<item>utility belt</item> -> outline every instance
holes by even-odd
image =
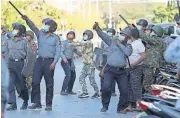
[[[54,60],[54,58],[42,57],[38,57],[39,59],[46,60]]]
[[[112,68],[112,69],[120,71],[120,70],[124,70],[126,68],[124,67],[114,67],[107,64],[106,66]]]
[[[17,62],[26,60],[24,59],[9,59],[9,61]]]

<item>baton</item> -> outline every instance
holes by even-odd
[[[126,24],[129,25],[129,23],[128,23],[126,19],[125,21],[125,19],[121,14],[119,15]]]
[[[9,2],[18,13],[23,17],[24,16],[14,5],[10,0]]]
[[[121,15],[119,15],[122,19],[128,26],[129,28],[129,24],[130,25],[124,17],[120,14]],[[133,24],[132,25],[133,27],[137,27]]]

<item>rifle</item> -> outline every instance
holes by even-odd
[[[10,0],[9,2],[11,5],[21,16],[22,18],[24,16],[15,6]]]

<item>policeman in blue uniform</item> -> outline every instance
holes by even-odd
[[[54,72],[55,66],[58,61],[60,57],[61,50],[60,41],[59,37],[54,33],[56,31],[57,27],[57,23],[53,20],[49,18],[47,18],[42,21],[44,25],[44,26],[40,31],[36,26],[28,17],[24,15],[22,18],[26,21],[27,24],[34,33],[36,34],[38,42],[38,57],[35,63],[34,69],[33,72],[32,85],[31,102],[33,103],[32,106],[27,107],[30,109],[38,109],[42,108],[41,102],[40,87],[41,80],[44,75],[44,77],[46,85],[46,106],[45,110],[49,111],[52,110],[52,105],[54,86]]]
[[[7,40],[7,45],[6,45],[8,61],[8,67],[10,75],[10,79],[8,91],[9,91],[9,99],[8,103],[11,105],[6,109],[9,111],[13,110],[17,110],[16,99],[15,90],[15,86],[17,86],[17,91],[22,99],[24,100],[24,102],[21,108],[22,110],[27,109],[29,96],[28,95],[28,90],[26,86],[26,83],[25,78],[21,73],[22,70],[24,66],[24,61],[26,58],[27,53],[30,47],[29,48],[28,43],[24,37],[26,32],[26,30],[25,26],[19,23],[15,23],[11,26],[13,26],[12,36],[11,39]]]
[[[127,58],[126,57],[131,55],[132,51],[132,47],[130,45],[126,46],[122,44],[123,40],[125,40],[125,36],[121,35],[118,36],[120,37],[116,40],[111,40],[109,36],[105,33],[100,30],[100,28],[96,22],[93,27],[94,31],[95,29],[98,35],[109,47],[107,58],[107,65],[105,66],[104,73],[104,81],[102,87],[102,103],[103,109],[102,107],[101,112],[106,112],[108,109],[110,101],[111,95],[111,88],[113,80],[117,80],[116,81],[118,85],[118,88],[120,92],[120,97],[119,102],[117,106],[117,113],[126,113],[124,110],[127,104],[128,94],[128,80],[127,75],[125,69]]]

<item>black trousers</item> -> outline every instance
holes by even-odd
[[[8,89],[9,93],[9,100],[8,102],[9,104],[16,103],[16,99],[15,88],[16,85],[16,89],[21,98],[26,102],[29,100],[28,90],[26,86],[26,79],[21,73],[22,70],[24,65],[24,61],[23,60],[21,61],[16,61],[18,62],[12,61],[10,59],[8,66],[9,72],[10,74],[9,85]]]
[[[68,90],[66,91],[71,92],[73,88],[76,76],[76,74],[75,70],[71,68],[71,66],[72,60],[68,59],[68,63],[64,63],[63,59],[61,62],[61,65],[64,71],[65,75],[64,82],[63,80],[62,90],[60,91],[64,91]]]
[[[54,84],[54,70],[50,70],[50,65],[53,63],[53,59],[51,58],[45,58],[45,59],[40,57],[38,58],[37,58],[34,68],[33,73],[32,84],[31,101],[33,103],[37,103],[41,104],[41,100],[40,85],[42,77],[44,76],[46,87],[46,105],[52,105],[53,96]]]
[[[115,79],[112,83],[111,90],[112,93],[115,93],[116,82]],[[101,78],[100,80],[101,86],[101,90],[99,91],[102,91],[103,81],[104,83],[104,78]]]
[[[127,107],[128,93],[128,80],[126,70],[124,68],[120,68],[112,67],[108,65],[105,67],[104,74],[104,80],[102,88],[102,103],[103,107],[109,108],[108,107],[110,102],[111,96],[111,89],[112,83],[115,79],[116,80],[120,94],[119,102],[117,106],[117,111],[122,110],[126,107]]]
[[[103,61],[102,65],[105,66],[107,62],[107,55],[105,54],[103,54]],[[114,80],[112,83],[112,92],[116,93],[115,92],[116,82]],[[99,91],[102,91],[102,87],[104,80],[104,78],[101,78],[100,80],[101,86],[101,90]]]

